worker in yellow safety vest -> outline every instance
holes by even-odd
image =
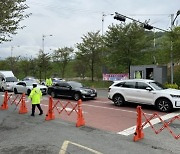
[[[136,80],[137,79],[141,79],[142,78],[141,75],[140,71],[137,71],[135,75]]]
[[[47,77],[45,84],[48,88],[49,85],[49,79]]]
[[[43,114],[43,110],[41,109],[40,102],[42,95],[42,94],[41,90],[37,87],[37,83],[34,83],[33,86],[33,88],[29,96],[30,100],[31,98],[32,108],[32,112],[31,116],[35,116],[35,109],[37,105],[37,109],[38,108],[40,112],[39,115],[42,115]]]
[[[51,78],[49,78],[49,86],[52,86],[53,83]]]

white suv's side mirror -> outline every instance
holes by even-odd
[[[146,87],[146,90],[151,91],[152,91],[152,88],[148,87]]]

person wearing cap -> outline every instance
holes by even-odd
[[[42,96],[42,94],[41,90],[37,87],[37,83],[33,83],[33,89],[32,89],[30,94],[29,97],[31,99],[32,105],[32,112],[31,116],[35,116],[35,109],[37,105],[37,109],[38,108],[40,112],[39,115],[42,115],[43,114],[43,110],[41,108],[40,104],[40,100]]]

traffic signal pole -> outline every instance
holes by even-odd
[[[165,30],[160,28],[149,25],[148,23],[144,23],[132,18],[121,14],[117,12],[115,12],[115,14],[114,19],[119,20],[125,22],[126,18],[141,24],[143,25],[143,28],[150,30],[154,28],[155,29],[160,30],[165,32],[169,32]]]

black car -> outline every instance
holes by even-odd
[[[89,98],[93,99],[98,96],[97,95],[97,94],[96,90],[91,88],[85,87],[80,83],[79,82],[71,81],[66,82],[64,81],[60,81],[62,82],[55,83],[53,86],[49,87],[48,88],[48,94],[49,94],[53,97],[61,96],[66,97],[70,97],[76,100]]]

